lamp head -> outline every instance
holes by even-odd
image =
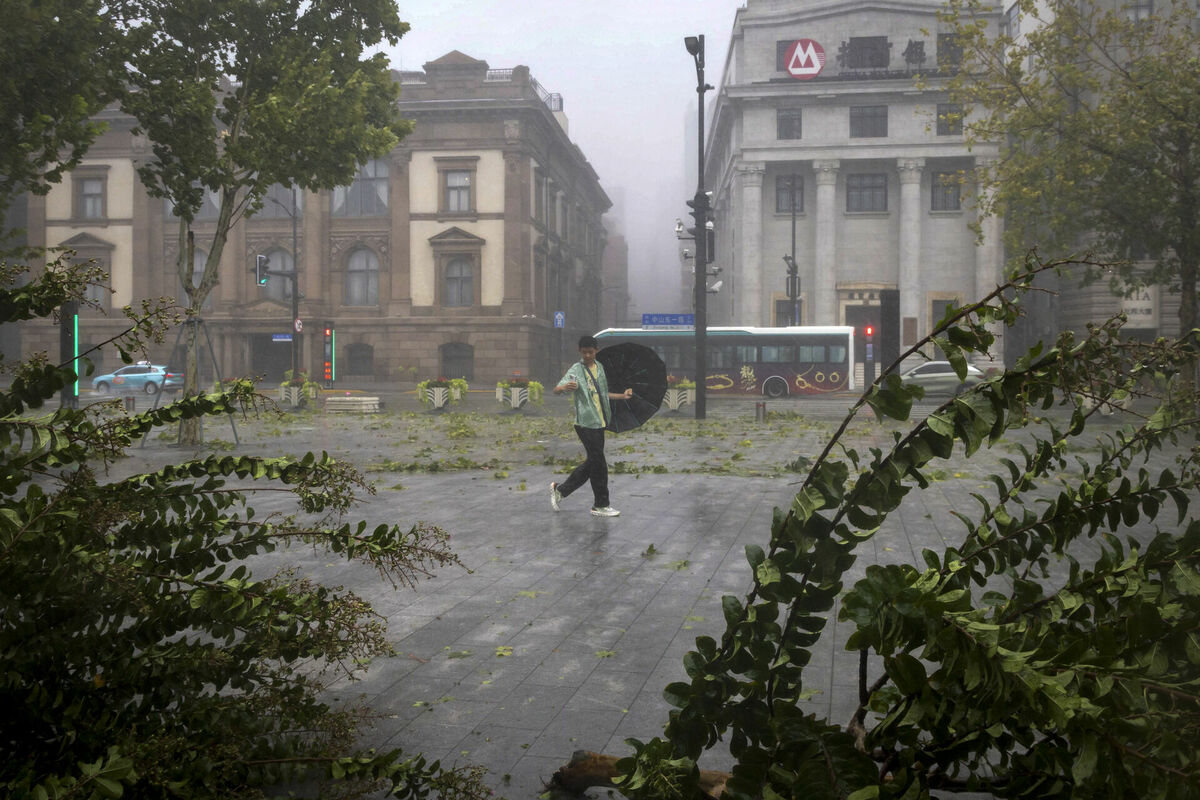
[[[682,235],[684,232],[684,226],[681,220],[677,218],[675,225],[674,231],[676,235]]]
[[[684,38],[686,48],[688,53],[694,56],[698,55],[702,49],[703,37],[701,36],[688,36]]]

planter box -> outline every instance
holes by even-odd
[[[306,398],[314,398],[318,395],[315,390],[311,389],[306,393],[303,386],[288,386],[279,388],[279,401],[280,405],[297,406]]]
[[[426,387],[424,391],[427,400],[434,409],[439,409],[449,405],[451,398],[450,389],[447,387]]]
[[[693,389],[685,389],[669,388],[665,393],[663,402],[668,409],[674,411],[678,411],[681,406],[693,403]]]
[[[497,401],[514,409],[518,409],[524,405],[529,399],[529,391],[527,387],[496,387],[496,397]]]

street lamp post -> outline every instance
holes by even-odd
[[[698,123],[698,178],[697,189],[693,200],[689,202],[695,222],[694,312],[695,318],[695,415],[697,419],[706,419],[706,384],[707,380],[706,325],[708,242],[707,234],[709,205],[705,191],[704,164],[705,137],[704,132],[705,104],[705,92],[714,88],[705,83],[704,74],[705,48],[703,35],[685,37],[685,47],[694,60],[697,79]]]

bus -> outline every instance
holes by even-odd
[[[854,328],[849,326],[800,326],[796,327],[708,327],[707,332],[707,393],[736,395],[760,395],[775,398],[791,395],[812,395],[855,390],[854,367]],[[694,380],[695,363],[694,330],[683,329],[609,328],[595,334],[601,347],[624,342],[635,342],[650,347],[664,360],[669,378]]]

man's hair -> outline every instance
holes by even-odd
[[[581,349],[586,347],[593,348],[598,348],[598,342],[593,336],[585,335],[578,340],[578,348]]]

